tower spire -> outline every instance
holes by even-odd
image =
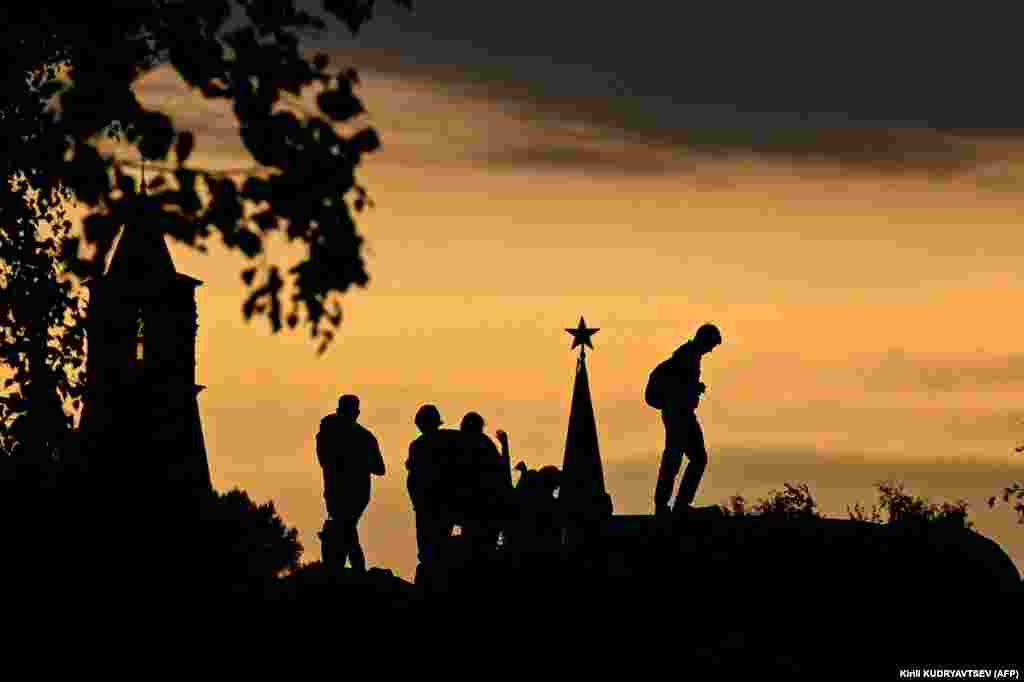
[[[568,516],[577,518],[592,517],[606,508],[608,499],[605,487],[596,423],[590,391],[586,362],[585,347],[594,348],[590,339],[599,329],[588,328],[582,316],[577,329],[566,329],[574,338],[572,349],[579,345],[581,349],[577,362],[562,471],[562,481],[559,496],[562,507]]]
[[[153,229],[140,225],[124,225],[116,248],[106,274],[119,277],[148,278],[152,277],[173,278],[177,273],[164,236]]]

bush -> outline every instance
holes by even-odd
[[[806,482],[795,486],[787,482],[782,491],[772,490],[767,498],[762,498],[748,509],[746,499],[739,495],[732,496],[727,504],[719,506],[725,515],[735,517],[766,516],[796,518],[820,518],[816,503]]]
[[[1024,486],[1020,483],[1014,483],[1009,487],[1005,488],[1000,497],[1004,503],[1009,503],[1012,497],[1014,500],[1014,510],[1018,515],[1018,523],[1024,524]],[[994,507],[997,498],[994,496],[989,499],[988,504],[990,508]]]
[[[200,556],[200,571],[208,573],[210,578],[218,582],[226,582],[232,585],[265,583],[298,568],[302,547],[297,538],[298,529],[288,527],[277,514],[272,501],[259,505],[255,504],[244,491],[236,488],[222,494],[216,493],[203,505],[195,529],[197,544],[202,548],[204,556]]]
[[[973,522],[967,521],[968,505],[963,499],[953,502],[932,503],[925,497],[913,496],[906,492],[903,483],[881,482],[876,484],[880,494],[878,505],[873,505],[870,514],[859,503],[849,510],[849,517],[854,520],[881,524],[883,520],[880,510],[887,511],[889,523],[915,521],[932,523],[937,522],[950,523],[967,528],[973,528]]]

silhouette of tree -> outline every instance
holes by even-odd
[[[65,448],[72,441],[73,411],[79,409],[83,386],[84,346],[81,299],[71,291],[71,283],[60,279],[60,267],[54,252],[66,234],[66,228],[59,225],[51,229],[50,235],[21,240],[8,239],[8,231],[0,224],[0,364],[4,369],[3,387],[0,391],[0,452],[22,471],[29,466],[40,471],[60,465]]]
[[[67,206],[72,197],[71,189],[56,178],[51,166],[60,145],[60,133],[47,108],[47,83],[57,79],[56,65],[48,65],[39,70],[9,69],[0,103],[0,168],[6,181],[0,189],[0,379],[0,454],[14,459],[5,462],[25,476],[27,468],[44,475],[57,464],[72,427],[72,417],[63,406],[79,407],[84,351],[80,298],[63,276],[62,252],[72,225],[67,219]]]
[[[81,277],[99,272],[121,225],[129,223],[157,230],[201,251],[214,231],[229,249],[238,249],[251,261],[263,254],[263,238],[276,230],[305,245],[305,255],[285,273],[261,260],[241,274],[250,291],[243,307],[244,317],[267,316],[273,331],[305,324],[323,353],[342,319],[338,297],[351,286],[368,283],[353,215],[370,202],[354,173],[363,156],[381,146],[375,130],[354,125],[364,107],[354,91],[359,79],[353,70],[330,69],[326,54],[308,58],[299,50],[302,36],[326,29],[324,17],[297,10],[293,0],[213,0],[201,4],[174,0],[146,0],[96,7],[54,2],[16,3],[0,7],[0,52],[6,68],[0,117],[5,178],[0,217],[14,246],[3,254],[5,260],[26,251],[44,223],[52,224],[71,195],[89,208],[83,237],[96,251],[86,255],[76,237],[64,238],[62,254],[71,273]],[[131,88],[140,77],[166,63],[205,98],[231,101],[242,141],[254,160],[252,169],[222,173],[194,167],[187,162],[197,141],[191,131],[177,130],[166,112],[142,107]],[[322,0],[322,10],[342,21],[353,36],[373,15],[375,0]],[[157,176],[145,192],[127,172],[139,156],[152,162],[174,161],[169,165],[149,165]],[[111,136],[138,147],[131,160],[100,152],[97,144]],[[314,89],[319,112],[310,113],[293,103],[306,90]],[[288,283],[295,286],[287,316],[282,311],[281,292]],[[34,201],[44,201],[42,216],[28,206]],[[391,0],[409,9],[412,0]]]
[[[83,336],[81,295],[71,280],[99,273],[122,224],[152,228],[202,252],[215,231],[228,249],[240,251],[250,262],[241,275],[249,291],[243,306],[244,317],[267,316],[273,332],[305,324],[324,353],[342,319],[339,298],[350,286],[368,284],[353,214],[369,204],[367,192],[354,178],[362,156],[380,147],[376,131],[355,125],[364,108],[355,91],[359,78],[353,70],[331,69],[326,55],[308,58],[300,51],[300,38],[326,28],[325,18],[296,10],[294,0],[213,0],[199,4],[173,0],[142,0],[97,7],[55,2],[9,3],[0,8],[0,52],[7,76],[0,82],[0,170],[5,180],[0,193],[0,455],[17,458],[19,468],[52,469],[69,439],[82,390]],[[254,166],[238,172],[213,172],[188,164],[197,140],[191,131],[177,130],[165,111],[145,109],[133,93],[133,84],[154,68],[168,63],[202,98],[230,100]],[[305,245],[304,256],[285,273],[262,258],[264,237],[276,230]],[[353,36],[373,15],[375,0],[323,0],[323,10],[341,20]],[[130,159],[100,152],[102,140],[115,137],[137,147]],[[67,210],[74,201],[87,207],[83,235],[73,234]],[[319,112],[296,111],[295,99],[310,89],[316,90]],[[148,160],[146,189],[129,174],[139,157]],[[288,314],[282,312],[282,293],[289,283],[294,289]],[[391,0],[410,9],[411,0]]]
[[[224,493],[214,493],[201,508],[198,524],[193,529],[194,536],[185,538],[193,548],[192,553],[200,572],[199,579],[204,582],[245,586],[259,586],[299,567],[299,560],[302,550],[297,529],[288,527],[277,513],[272,501],[257,506],[245,492],[236,488]]]

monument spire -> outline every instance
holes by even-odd
[[[569,517],[589,516],[606,505],[607,498],[599,449],[596,423],[589,385],[585,351],[586,347],[593,349],[591,338],[599,329],[588,328],[582,316],[577,329],[566,329],[573,337],[572,350],[578,346],[581,350],[577,362],[562,472],[562,481],[558,500]]]

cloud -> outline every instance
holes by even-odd
[[[491,56],[394,32],[382,31],[378,40],[345,45],[336,39],[325,45],[336,66],[356,64],[365,78],[359,92],[385,139],[381,159],[407,164],[468,163],[494,168],[579,170],[587,172],[644,175],[690,175],[698,165],[755,157],[800,163],[805,168],[841,166],[847,173],[946,176],[977,172],[980,186],[999,190],[1007,186],[1006,170],[993,174],[993,167],[1010,158],[1024,158],[1024,128],[972,126],[939,128],[918,120],[866,118],[777,105],[776,109],[738,106],[736,98],[702,99],[687,83],[685,96],[675,91],[670,78],[651,88],[626,87],[634,71],[643,79],[668,67],[633,57],[598,73],[578,63],[565,62],[568,48],[551,46],[551,65],[543,70],[522,55],[499,65]],[[238,137],[237,122],[226,102],[209,101],[189,89],[168,66],[148,75],[137,89],[144,104],[172,112],[176,125],[198,133],[197,159],[228,165],[250,159]],[[314,98],[307,94],[301,104],[315,112]],[[743,87],[729,92],[741,97]]]
[[[385,8],[354,42],[339,30],[322,43],[336,49],[341,61],[399,76],[433,81],[439,88],[507,104],[536,119],[573,120],[702,153],[738,152],[803,160],[821,159],[879,172],[955,173],[982,163],[975,138],[1022,139],[1024,104],[1017,87],[1014,20],[982,9],[951,13],[888,9],[883,16],[861,10],[817,12],[779,7],[726,4],[685,5],[639,0],[624,13],[618,5],[577,2],[551,3],[528,0],[505,6],[437,3],[418,7],[415,14]],[[574,158],[563,152],[518,156],[525,161]]]
[[[509,147],[483,151],[475,156],[490,167],[522,167],[536,169],[547,167],[565,170],[584,170],[591,173],[604,171],[619,174],[661,175],[691,169],[658,152],[656,148],[647,153],[642,149],[631,149],[624,154],[615,150],[594,148],[555,143],[551,144],[536,144],[529,146]]]

